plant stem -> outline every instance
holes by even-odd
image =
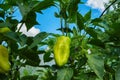
[[[24,23],[21,23],[20,27],[19,27],[17,32],[19,32],[22,27]]]
[[[65,22],[64,25],[66,29],[66,37],[68,33],[68,28],[67,21],[65,18]]]
[[[107,9],[108,9],[118,0],[113,1],[108,7],[105,8],[105,9],[99,17],[100,18],[103,16]]]
[[[103,11],[99,17],[100,18],[103,16],[106,11],[107,10],[118,0],[114,0],[116,1],[113,1],[110,5],[106,7],[104,11]],[[94,30],[96,27],[97,26],[94,26]]]
[[[64,35],[63,23],[63,19],[60,14],[60,24],[62,32],[62,35]],[[62,4],[60,2],[60,10],[61,12],[61,8]]]
[[[63,36],[64,34],[63,23],[63,19],[61,18],[60,17],[60,22],[62,33]]]

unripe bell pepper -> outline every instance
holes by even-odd
[[[9,71],[10,69],[9,57],[7,48],[1,45],[0,46],[0,73],[5,73]]]
[[[7,27],[4,27],[0,28],[0,33],[6,33],[12,31]]]
[[[54,56],[56,64],[61,67],[62,66],[67,63],[69,57],[70,51],[70,45],[71,41],[69,37],[63,36],[59,36],[61,37],[58,37],[56,42],[54,46]]]

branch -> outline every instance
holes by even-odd
[[[116,1],[113,1],[110,5],[106,7],[104,11],[103,11],[99,17],[100,18],[103,16],[107,9],[108,9],[118,0],[114,0]],[[94,26],[94,30],[96,27],[97,26]]]
[[[22,22],[20,26],[21,27],[19,27],[17,32],[19,32],[22,27],[24,23]]]
[[[116,0],[114,1],[107,7],[105,9],[99,17],[100,19],[106,11],[108,9],[118,0]]]

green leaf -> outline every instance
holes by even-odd
[[[35,37],[27,37],[27,41],[26,42],[29,47],[33,42],[33,38]]]
[[[8,76],[5,74],[0,73],[0,80],[8,80]]]
[[[80,0],[70,0],[70,2],[68,6],[68,13],[70,18],[71,18],[76,14],[78,9],[78,5],[80,2]]]
[[[77,13],[77,20],[76,18],[77,22],[76,20],[77,24],[76,22],[78,29],[79,27],[80,32],[84,27],[84,20],[83,16],[79,13]]]
[[[78,68],[84,66],[86,64],[87,60],[87,58],[85,57],[83,57],[78,60],[79,61],[78,66]]]
[[[96,74],[94,72],[90,72],[86,73],[82,72],[80,73],[76,76],[74,76],[74,80],[98,80],[96,78]]]
[[[71,1],[69,0],[62,0],[63,3],[69,3]]]
[[[115,73],[115,80],[120,80],[120,63],[117,67],[117,69]]]
[[[21,39],[20,43],[22,47],[23,46],[26,44],[27,40],[27,36],[23,34],[24,35],[20,35],[20,41]]]
[[[37,53],[37,51],[33,50],[29,50],[26,48],[22,48],[24,49],[20,49],[18,52],[19,57],[20,55],[20,59],[26,60],[25,64],[28,65],[35,66],[39,66],[40,62],[40,59]]]
[[[40,24],[36,21],[36,13],[31,11],[32,12],[29,12],[25,17],[24,15],[23,23],[24,21],[27,28],[27,30],[28,30],[35,25],[36,25]]]
[[[46,54],[45,52],[43,59],[44,57],[44,62],[48,62],[52,60],[54,58],[50,57],[51,53],[52,52],[47,52]]]
[[[18,51],[19,46],[18,46],[17,42],[13,41],[10,41],[10,43],[9,47],[11,48],[11,52],[15,52],[11,54],[15,55],[13,54],[15,54],[16,56],[18,55],[14,53],[17,53]]]
[[[73,70],[70,68],[63,68],[65,69],[60,69],[57,73],[57,80],[71,80],[71,79],[73,75]]]
[[[47,8],[54,5],[54,4],[53,0],[45,0],[40,2],[39,2],[34,5],[32,10],[35,11],[39,12],[39,11]]]
[[[5,12],[2,10],[0,10],[0,18],[3,18],[4,20]]]
[[[55,11],[54,15],[56,18],[60,18],[60,14],[56,12]]]
[[[7,4],[0,4],[0,8],[4,10],[5,11],[7,10],[12,6],[10,5],[6,3]]]
[[[112,67],[105,64],[104,66],[106,71],[112,74],[116,73],[115,72],[114,68],[112,68]]]
[[[85,21],[87,21],[91,19],[91,10],[87,12],[84,17]]]
[[[92,20],[91,23],[95,23],[102,22],[102,19],[100,18],[96,18]]]
[[[38,76],[39,75],[28,75],[23,77],[19,80],[37,80]]]
[[[60,16],[66,20],[68,18],[67,11],[66,12],[67,5],[62,5],[60,13]]]
[[[73,28],[73,36],[78,36],[78,32],[76,28],[74,26]]]
[[[114,24],[110,25],[110,29],[112,29],[108,31],[110,35],[113,35],[120,38],[120,31],[119,27],[120,23],[112,23]]]
[[[20,10],[22,17],[26,16],[30,11],[30,7],[29,6],[24,4],[25,3],[19,2],[17,0],[17,4]]]
[[[105,45],[101,40],[97,39],[91,39],[89,42],[90,44],[101,47],[101,48],[105,48]]]
[[[19,21],[16,19],[12,19],[12,17],[7,17],[5,22],[6,26],[8,26],[11,30],[15,32],[17,28],[15,27],[18,25]]]
[[[19,42],[21,41],[19,35],[17,33],[13,32],[7,32],[9,33],[4,34],[4,36],[14,41]]]
[[[96,39],[97,39],[97,33],[96,33],[94,28],[90,27],[87,27],[85,30],[89,35]]]
[[[54,4],[53,0],[46,0],[42,1],[17,1],[17,4],[23,17],[24,17],[30,12],[40,12],[41,14],[41,10],[45,9],[53,5],[54,5]]]
[[[69,28],[59,28],[56,30],[60,30],[62,33],[62,30],[67,33],[72,33],[72,30]]]
[[[18,20],[14,19],[11,18],[13,17],[7,17],[5,21],[6,22],[2,21],[0,23],[0,27],[8,27],[13,31],[15,31],[16,27],[18,24]]]
[[[68,22],[73,23],[77,22],[76,21],[77,14],[78,6],[79,2],[80,4],[80,0],[70,0],[69,4],[68,5],[67,9],[68,13],[67,11],[68,15]]]
[[[87,61],[92,70],[94,71],[99,78],[101,80],[103,80],[104,72],[104,61],[101,57],[100,55],[96,54],[86,54],[86,56],[88,59],[88,61]]]
[[[9,23],[5,22],[1,22],[0,25],[0,27],[4,27],[9,26]]]
[[[38,34],[33,38],[33,42],[28,48],[30,49],[36,46],[37,45],[44,39],[48,36],[48,33],[44,32],[42,32]]]

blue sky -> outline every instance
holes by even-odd
[[[59,33],[59,31],[55,30],[60,27],[60,23],[58,18],[54,17],[54,12],[58,10],[57,9],[56,7],[53,7],[49,8],[45,10],[43,10],[43,14],[38,14],[37,17],[38,15],[37,20],[41,25],[35,26],[41,30],[39,31],[43,31],[50,32]],[[92,19],[93,18],[99,17],[100,13],[101,13],[100,10],[96,9],[93,9],[91,7],[87,6],[84,4],[80,4],[79,6],[79,10],[78,11],[83,15],[89,11],[91,9],[92,9]],[[85,2],[88,0],[83,0]]]
[[[42,11],[44,13],[42,14],[38,14],[37,12],[37,20],[40,25],[36,25],[35,27],[41,30],[40,31],[40,32],[44,32],[43,31],[51,33],[61,33],[55,29],[58,29],[60,26],[59,18],[54,17],[54,12],[58,11],[56,7],[51,7],[47,9]],[[92,18],[96,18],[100,16],[101,12],[100,9],[94,7],[93,4],[95,1],[93,0],[80,0],[84,2],[90,1],[89,2],[88,4],[92,5],[91,6],[83,4],[80,4],[79,7],[78,11],[83,15],[89,11],[91,8],[92,12]],[[19,10],[17,10],[14,15],[16,19],[17,18],[19,20],[23,19],[22,18],[20,13]],[[99,1],[102,1],[100,0],[95,0],[98,1],[97,3],[99,4]],[[96,2],[95,5],[96,7]]]
[[[35,26],[41,30],[39,31],[53,32],[57,33],[56,32],[56,28],[58,28],[60,24],[59,19],[60,18],[55,18],[54,16],[54,12],[58,10],[57,9],[56,7],[51,7],[47,9],[42,11],[44,13],[42,14],[37,14],[37,21],[41,24],[37,26]]]

